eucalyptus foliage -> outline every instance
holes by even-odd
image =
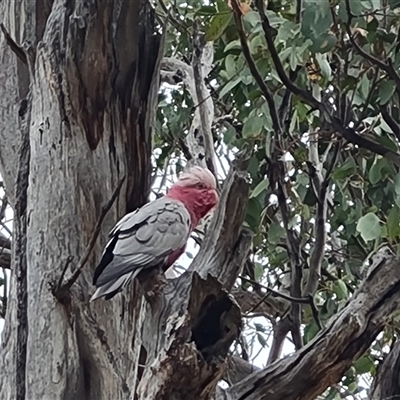
[[[193,49],[191,41],[193,22],[197,21],[207,41],[214,41],[214,68],[207,78],[207,84],[215,105],[214,140],[218,156],[229,161],[236,152],[244,148],[253,149],[248,171],[252,182],[252,191],[248,205],[246,224],[254,233],[252,259],[238,284],[247,290],[260,290],[261,285],[289,292],[291,264],[294,255],[287,240],[288,229],[294,237],[302,278],[301,289],[305,287],[312,254],[316,245],[319,195],[314,178],[318,173],[328,186],[325,249],[317,291],[314,298],[319,319],[322,324],[343,307],[359,284],[371,257],[382,245],[389,244],[395,252],[399,252],[400,234],[400,182],[398,157],[400,134],[399,115],[400,77],[400,0],[306,0],[298,2],[291,0],[270,1],[264,3],[274,45],[285,73],[297,88],[313,97],[325,107],[325,111],[318,109],[301,95],[293,94],[283,82],[272,57],[258,7],[261,2],[239,4],[249,51],[259,74],[271,93],[275,108],[273,112],[244,55],[233,4],[222,0],[176,0],[157,4],[157,12],[161,22],[165,20],[167,9],[171,9],[167,39],[167,55],[190,63]],[[156,145],[162,150],[156,164],[161,170],[169,156],[184,158],[184,140],[196,105],[177,77],[177,85],[162,94],[158,116]],[[356,395],[369,385],[368,377],[374,376],[377,363],[396,337],[399,324],[395,318],[367,353],[354,364],[337,387],[331,388],[324,398],[342,398],[342,393]],[[301,311],[302,339],[306,344],[320,330],[310,306],[305,306]],[[249,321],[260,346],[267,346],[270,321],[263,319],[255,324]],[[282,219],[282,205],[278,199],[284,190],[288,221]],[[284,169],[279,189],[276,180],[276,164]],[[318,150],[317,163],[310,152]],[[278,131],[273,113],[280,123]],[[367,145],[358,138],[367,139]]]

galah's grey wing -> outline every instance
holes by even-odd
[[[127,215],[118,222],[109,235],[109,239],[100,262],[95,271],[93,282],[97,289],[91,300],[104,296],[108,299],[112,297],[120,291],[143,269],[165,265],[169,255],[184,247],[190,234],[190,214],[181,202],[162,197]]]

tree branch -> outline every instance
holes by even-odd
[[[193,41],[194,51],[192,65],[189,65],[183,61],[170,57],[165,57],[162,62],[161,69],[161,78],[172,85],[175,85],[181,81],[185,84],[195,105],[194,110],[194,116],[186,138],[185,143],[180,143],[186,158],[190,163],[194,163],[208,168],[215,174],[215,154],[211,127],[213,122],[214,112],[214,105],[204,81],[205,77],[210,73],[212,67],[213,55],[213,48],[212,43],[204,43],[199,33],[194,33]]]
[[[346,9],[348,18],[347,22],[345,22],[345,27],[351,44],[354,48],[359,54],[373,65],[375,65],[379,68],[386,72],[389,77],[393,80],[396,86],[397,92],[400,92],[400,76],[396,72],[392,64],[390,58],[387,64],[368,53],[363,50],[354,39],[350,28],[353,17],[351,10],[350,0],[345,0]]]
[[[320,190],[317,194],[317,210],[314,231],[314,235],[315,241],[313,250],[311,256],[310,261],[308,278],[306,290],[306,294],[313,297],[317,289],[321,273],[321,269],[324,258],[327,235],[325,227],[327,216],[327,186],[324,181],[320,186]]]
[[[348,141],[368,150],[386,157],[395,163],[400,167],[400,154],[397,153],[356,133],[354,129],[347,127],[342,120],[334,116],[328,106],[314,98],[311,93],[296,86],[289,78],[286,74],[274,44],[272,33],[273,30],[264,9],[264,4],[263,0],[256,0],[256,5],[260,15],[265,36],[269,51],[279,77],[283,83],[291,92],[313,108],[319,110],[326,121],[341,135]]]
[[[321,331],[312,341],[291,356],[276,362],[262,371],[255,373],[227,390],[227,394],[232,399],[250,400],[254,399],[261,400],[285,400],[289,399],[306,400],[315,398],[330,386],[339,381],[344,373],[359,356],[363,354],[384,327],[390,315],[400,307],[400,276],[398,272],[400,265],[400,259],[392,255],[387,248],[381,250],[376,256],[367,276],[346,307],[331,320],[325,330]],[[289,380],[292,385],[286,385]],[[284,375],[284,380],[280,379]]]
[[[238,0],[234,0],[231,2],[233,10],[235,22],[238,32],[243,53],[252,75],[258,85],[266,100],[268,105],[272,121],[274,131],[279,135],[282,131],[282,127],[279,119],[274,100],[272,94],[261,76],[257,68],[249,48],[246,35],[244,29],[242,19],[243,14],[242,14],[239,2]]]
[[[239,382],[254,372],[255,372],[261,369],[252,364],[240,358],[235,356],[231,356],[228,360],[228,367],[224,375],[224,379],[228,381],[231,384],[235,384]]]
[[[232,166],[223,188],[220,201],[217,209],[215,210],[208,230],[210,234],[206,235],[199,252],[191,264],[188,270],[197,270],[204,279],[209,274],[215,276],[222,284],[224,288],[230,291],[247,258],[252,240],[252,236],[249,231],[242,229],[242,225],[245,217],[249,192],[249,183],[247,179],[247,172],[248,158],[244,161],[237,159],[235,165]]]
[[[196,20],[193,25],[193,35],[192,39],[193,51],[192,65],[194,81],[196,92],[198,115],[201,121],[198,127],[203,137],[205,160],[206,166],[216,175],[217,170],[215,164],[215,156],[213,136],[211,128],[214,116],[214,104],[205,83],[205,78],[211,71],[214,52],[213,44],[205,41],[204,35],[199,30],[198,23]],[[193,133],[196,137],[196,132]]]

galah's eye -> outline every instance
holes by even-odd
[[[196,188],[200,189],[204,189],[205,187],[204,183],[200,182],[199,181],[196,185]]]

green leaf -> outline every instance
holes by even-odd
[[[271,244],[277,244],[280,240],[282,238],[285,236],[285,230],[279,223],[275,222],[273,224],[272,222],[268,230],[268,242]]]
[[[315,321],[314,321],[305,327],[304,332],[304,338],[305,344],[311,341],[316,335],[319,331],[319,329]]]
[[[370,182],[374,185],[379,182],[382,178],[382,174],[381,172],[383,167],[381,163],[380,164],[376,158],[372,166],[369,171],[369,178]]]
[[[210,6],[204,5],[200,7],[195,13],[196,17],[198,15],[214,15],[216,12],[216,10],[214,6]]]
[[[224,12],[214,16],[211,20],[210,24],[206,30],[205,39],[208,41],[215,41],[223,34],[225,30],[233,19],[233,14],[230,12]]]
[[[373,213],[368,213],[359,219],[356,229],[361,235],[363,239],[367,242],[375,239],[381,236],[382,230],[379,218]]]
[[[242,130],[243,137],[247,138],[256,137],[260,135],[263,127],[264,119],[260,117],[254,116],[247,119],[243,127],[243,132]]]
[[[224,136],[224,143],[228,145],[232,144],[236,138],[236,131],[234,127],[230,125],[229,126],[223,134]]]
[[[250,195],[250,198],[259,196],[259,195],[267,189],[269,185],[269,180],[267,179],[263,179],[253,190]]]
[[[356,170],[356,165],[353,157],[348,157],[345,162],[334,170],[333,174],[333,178],[336,180],[341,180],[347,178],[353,174]]]
[[[382,81],[379,88],[379,92],[380,104],[382,105],[386,104],[392,97],[396,87],[394,83],[390,81]]]
[[[357,391],[358,387],[358,386],[357,382],[353,382],[349,384],[348,389],[351,393],[355,393]]]
[[[247,210],[246,218],[245,219],[248,224],[253,231],[257,231],[260,223],[262,208],[259,202],[256,198],[252,197],[254,198],[250,198],[248,203]]]
[[[254,11],[248,11],[250,12],[246,13],[243,19],[245,23],[248,23],[253,27],[260,23],[260,16],[258,12]]]
[[[375,369],[375,366],[369,356],[363,356],[357,360],[353,365],[356,370],[358,374],[362,374],[366,373],[371,372]]]
[[[228,52],[229,50],[236,49],[241,49],[241,45],[239,40],[234,40],[230,42],[225,46],[224,52]]]
[[[346,285],[344,281],[340,279],[338,279],[335,283],[333,289],[339,300],[348,298],[348,290]]]
[[[191,253],[187,251],[185,252],[186,256],[190,259],[193,259],[194,258],[192,253]]]
[[[265,347],[267,344],[267,342],[263,335],[259,333],[257,333],[257,337],[259,342],[262,347]]]
[[[221,90],[219,94],[219,98],[221,98],[231,91],[234,88],[241,82],[241,78],[239,77],[229,81]]]
[[[260,263],[255,263],[254,274],[255,280],[258,282],[260,282],[262,278],[264,273],[264,269],[262,264]]]
[[[317,53],[316,55],[316,59],[321,70],[322,76],[329,81],[330,80],[332,75],[332,71],[326,55],[326,54]]]
[[[394,179],[394,188],[395,192],[399,197],[400,195],[400,174],[397,174],[395,178]]]
[[[390,239],[394,239],[400,236],[400,211],[399,207],[395,205],[390,211],[387,218],[387,225],[388,235]]]

